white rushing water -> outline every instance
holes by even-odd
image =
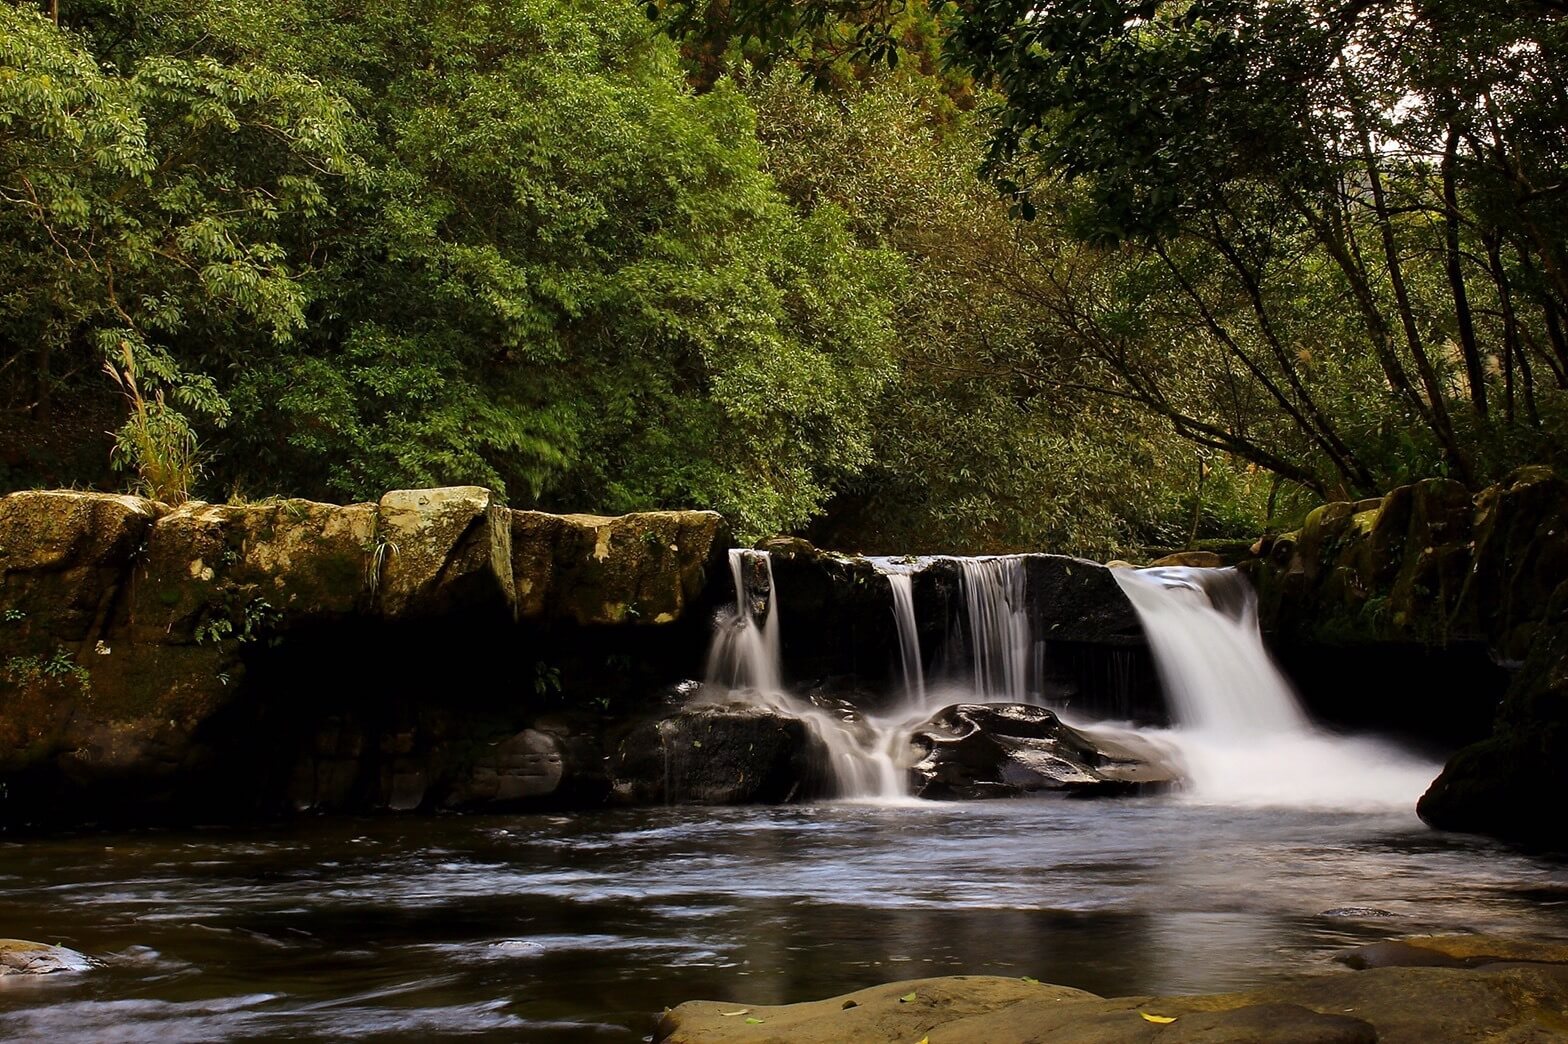
[[[1202,801],[1225,804],[1353,809],[1412,808],[1439,768],[1391,744],[1368,738],[1338,736],[1315,727],[1265,648],[1258,625],[1256,597],[1249,582],[1234,569],[1162,568],[1112,571],[1140,617],[1177,724],[1169,736],[1181,751],[1191,796]]]
[[[1314,725],[1262,643],[1254,591],[1246,579],[1233,569],[1168,568],[1112,571],[1143,624],[1175,724],[1160,736],[1178,749],[1191,801],[1227,805],[1351,809],[1411,809],[1439,767],[1379,739],[1339,736]],[[827,748],[838,796],[852,800],[899,801],[908,795],[908,736],[932,712],[951,702],[1037,703],[1043,670],[1043,643],[1036,641],[1025,601],[1024,559],[1020,556],[957,559],[967,627],[964,669],[958,688],[928,684],[918,633],[913,580],[933,559],[870,559],[888,581],[903,689],[897,703],[881,715],[845,715],[788,692],[781,665],[780,621],[771,560],[766,552],[735,550],[729,554],[738,607],[721,624],[709,656],[707,696],[746,702],[803,719]]]
[[[728,554],[737,600],[735,613],[720,623],[709,657],[706,687],[710,697],[721,695],[802,719],[819,738],[829,753],[830,767],[840,797],[864,800],[895,800],[907,796],[906,774],[897,757],[902,735],[873,721],[851,722],[790,693],[783,684],[779,618],[771,557],[765,552],[732,549]],[[762,584],[752,584],[752,571],[765,578]]]
[[[1033,691],[1031,668],[1037,656],[1025,599],[1025,559],[1020,556],[957,559],[968,620],[973,693],[979,702],[1028,703]]]

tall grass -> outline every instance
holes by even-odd
[[[192,488],[200,473],[197,439],[184,416],[165,403],[162,389],[155,390],[150,398],[142,391],[136,360],[130,345],[122,341],[120,362],[106,361],[105,370],[125,395],[131,411],[126,423],[113,435],[112,463],[116,470],[132,472],[136,476],[135,493],[175,506],[190,500]]]

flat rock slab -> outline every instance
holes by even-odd
[[[1568,965],[1568,944],[1542,941],[1508,939],[1482,935],[1457,935],[1453,936],[1422,936],[1382,942],[1354,948],[1336,955],[1336,959],[1352,968],[1365,969],[1384,967],[1474,967],[1504,963],[1526,963]]]
[[[892,983],[825,1000],[777,1007],[690,1001],[664,1014],[654,1038],[664,1044],[713,1044],[724,1041],[824,1044],[843,1041],[948,1044],[1144,1044],[1275,1042],[1279,1044],[1426,1044],[1445,1041],[1568,1041],[1568,964],[1516,960],[1473,967],[1388,967],[1312,977],[1233,994],[1104,999],[1078,990],[1020,979],[959,976]],[[1517,953],[1551,954],[1523,943]]]

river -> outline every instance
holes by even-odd
[[[1175,796],[1091,802],[1050,798],[982,803],[831,804],[778,808],[679,808],[550,815],[301,820],[264,829],[89,834],[0,843],[0,918],[6,935],[66,944],[105,961],[104,968],[74,976],[0,978],[0,1034],[9,1039],[179,1041],[270,1037],[423,1040],[439,1036],[538,1041],[641,1041],[663,1007],[696,997],[762,1004],[810,999],[893,979],[962,972],[1028,976],[1109,994],[1233,989],[1303,972],[1345,975],[1327,957],[1339,948],[1401,934],[1475,930],[1568,940],[1568,874],[1563,866],[1511,852],[1483,839],[1432,833],[1410,814],[1226,808]],[[1327,912],[1350,906],[1383,912],[1335,916]]]

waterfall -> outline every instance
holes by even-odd
[[[729,559],[737,600],[734,612],[720,622],[709,655],[705,688],[711,698],[714,693],[803,720],[829,752],[830,767],[840,798],[890,800],[907,795],[907,780],[896,759],[899,737],[871,722],[852,723],[786,691],[782,678],[780,628],[771,557],[765,552],[731,549]]]
[[[1194,798],[1219,803],[1270,806],[1412,808],[1439,768],[1392,745],[1364,737],[1339,737],[1314,726],[1263,644],[1258,622],[1256,595],[1247,579],[1234,569],[1155,568],[1113,570],[1113,576],[1132,604],[1144,629],[1177,724],[1169,736],[1179,747]]]
[[[1113,574],[1135,608],[1146,633],[1177,723],[1190,729],[1241,735],[1299,731],[1308,727],[1308,720],[1291,688],[1264,647],[1258,623],[1255,594],[1248,580],[1234,569],[1157,568],[1144,570],[1115,570]]]
[[[973,695],[978,702],[1031,703],[1031,670],[1036,652],[1025,600],[1025,559],[1021,556],[957,558],[969,629]]]
[[[926,681],[914,608],[913,575],[928,563],[930,559],[897,559],[872,557],[867,559],[888,581],[892,597],[892,609],[899,646],[900,667],[903,681],[904,708],[923,708],[926,704]]]

